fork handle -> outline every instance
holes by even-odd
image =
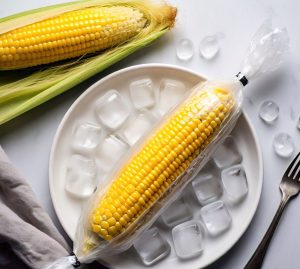
[[[290,196],[283,195],[281,202],[273,219],[267,231],[259,245],[253,255],[248,262],[244,268],[245,269],[260,269],[262,266],[265,255],[272,238],[273,235],[275,231],[286,205],[290,198]]]

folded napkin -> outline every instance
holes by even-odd
[[[37,201],[35,196],[29,185],[26,182],[18,173],[10,162],[0,146],[0,268],[12,269],[21,269],[26,268],[41,269],[44,265],[70,253],[70,248],[64,239],[60,234],[47,214]]]

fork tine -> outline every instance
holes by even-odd
[[[295,178],[295,179],[299,181],[300,179],[300,170],[299,170]]]
[[[289,177],[293,179],[294,179],[297,171],[300,165],[300,161],[299,159],[295,166]]]
[[[291,170],[296,162],[299,156],[300,156],[300,151],[290,164],[286,170],[284,174],[284,176],[288,176],[288,175],[291,171]],[[293,172],[296,172],[294,168]],[[299,165],[299,162],[298,163]]]

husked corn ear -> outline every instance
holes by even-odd
[[[145,25],[146,21],[143,14],[138,10],[131,7],[119,6],[111,6],[107,7],[90,7],[64,13],[60,15],[18,28],[6,33],[0,34],[0,68],[5,69],[11,69],[24,68],[49,63],[81,56],[90,53],[94,53],[120,44],[126,41],[141,31]]]
[[[154,204],[154,203],[176,179],[179,175],[185,171],[191,163],[205,148],[216,134],[225,118],[230,114],[234,105],[234,99],[230,92],[224,89],[217,88],[210,91],[202,91],[191,97],[177,109],[167,122],[163,125],[134,157],[129,162],[120,172],[104,195],[94,209],[90,219],[92,231],[96,233],[104,239],[109,240],[120,234],[127,228],[140,216]]]

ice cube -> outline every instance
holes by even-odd
[[[203,38],[200,43],[200,56],[207,60],[213,59],[218,53],[220,49],[219,41],[218,39],[218,35],[211,35]]]
[[[167,256],[170,252],[170,246],[168,242],[161,236],[157,228],[155,227],[154,227],[144,232],[134,243],[134,247],[135,249],[139,255],[143,263],[148,266],[162,259]]]
[[[129,148],[128,144],[126,143],[116,136],[112,135],[111,135],[107,137],[106,137],[102,143],[99,148],[98,157],[99,162],[101,167],[103,171],[108,172],[112,170],[112,169],[126,152]]]
[[[213,201],[213,200],[217,200],[222,194],[222,189],[220,177],[220,172],[215,163],[213,160],[210,160],[203,168],[192,182],[192,186],[195,194],[198,200],[202,205]]]
[[[184,84],[180,81],[168,79],[164,79],[166,80],[163,80],[160,86],[160,87],[159,110],[161,114],[164,114],[179,103],[182,99],[186,92],[186,88]]]
[[[232,220],[230,215],[225,205],[222,200],[221,202],[220,200],[206,205],[200,209],[200,211],[201,217],[205,225],[207,230],[210,235],[215,236],[219,235],[223,233],[230,228]]]
[[[242,157],[233,138],[234,137],[228,136],[223,142],[216,150],[213,155],[213,158],[218,167],[221,169],[240,163],[242,161]]]
[[[193,57],[194,53],[194,46],[191,40],[186,38],[179,40],[179,41],[176,46],[176,54],[178,59],[180,60],[187,61],[191,59]]]
[[[279,157],[287,158],[291,157],[294,151],[295,146],[292,138],[289,134],[285,133],[280,133],[276,135],[273,140],[273,147],[277,155],[281,156]]]
[[[99,118],[103,125],[109,128],[114,130],[120,127],[127,119],[130,113],[130,110],[128,105],[124,99],[119,93],[119,92],[115,90],[111,90],[109,91],[103,95],[97,103],[96,112]]]
[[[154,117],[148,112],[149,113],[145,112],[133,117],[132,118],[126,125],[123,131],[123,135],[126,140],[127,141],[128,141],[130,145],[133,145],[138,142],[141,137],[148,131],[150,130],[155,121]]]
[[[89,197],[95,190],[97,186],[97,170],[95,161],[80,155],[72,155],[67,166],[66,175],[65,186],[65,190],[72,195],[76,197],[83,198]]]
[[[186,259],[198,256],[203,252],[203,233],[201,224],[194,220],[192,220],[181,224],[177,226],[172,229],[172,234],[176,255],[182,259]]]
[[[130,87],[130,93],[132,101],[136,109],[141,109],[153,107],[155,104],[155,99],[154,86],[152,80],[148,78],[138,80],[131,83],[129,89]]]
[[[262,120],[267,123],[270,124],[274,123],[277,118],[278,118],[279,112],[279,108],[277,104],[275,102],[271,101],[264,101],[260,107],[259,111],[259,115]]]
[[[242,165],[237,165],[230,167],[222,171],[222,180],[224,189],[230,201],[235,203],[241,201],[247,195],[248,191],[248,187],[247,183],[246,174]]]
[[[73,148],[85,151],[90,151],[96,148],[100,141],[101,140],[102,130],[100,126],[90,123],[82,123],[77,125],[74,129],[73,134]]]
[[[182,199],[180,199],[175,201],[165,210],[161,216],[162,220],[167,226],[172,227],[181,223],[189,220],[192,219],[192,215],[190,210],[187,205],[186,205]]]

